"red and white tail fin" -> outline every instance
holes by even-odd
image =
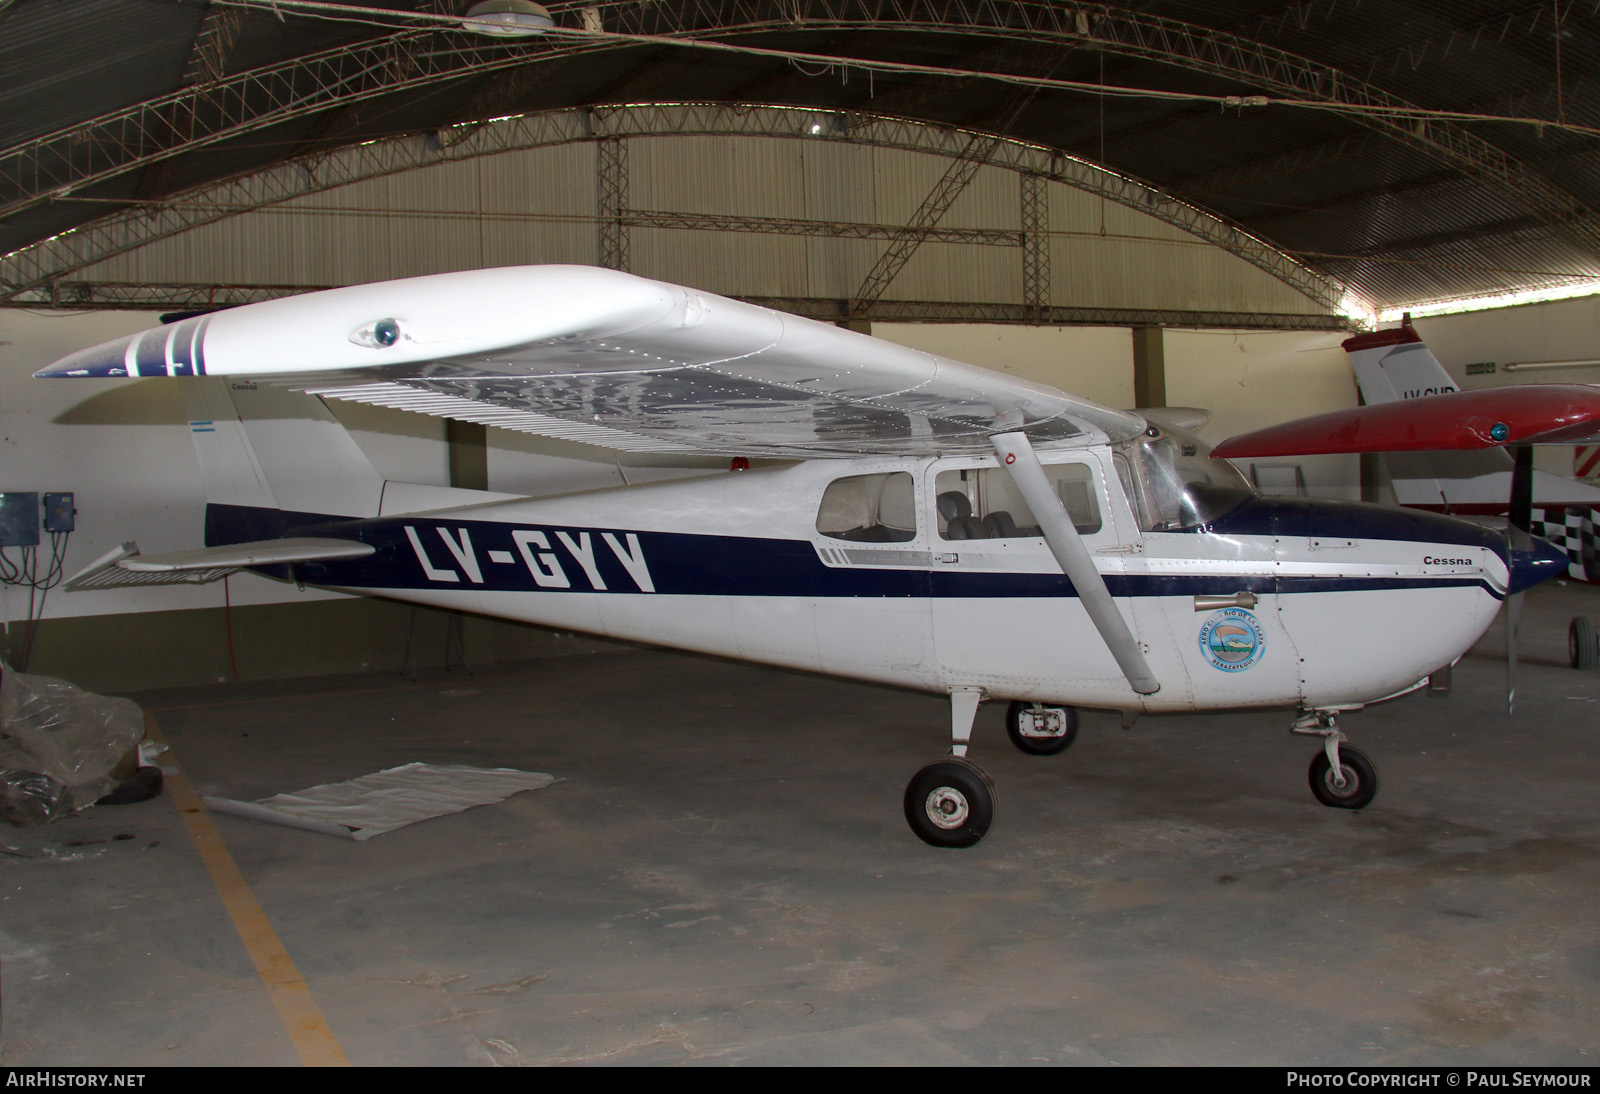
[[[1355,336],[1341,343],[1348,354],[1366,404],[1373,405],[1453,392],[1460,390],[1413,328],[1407,326]]]

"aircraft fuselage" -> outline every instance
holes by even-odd
[[[1163,711],[1279,706],[1350,707],[1405,691],[1462,654],[1486,630],[1514,578],[1502,540],[1478,526],[1438,516],[1349,503],[1241,495],[1212,520],[1156,522],[1135,512],[1149,488],[1128,465],[1130,454],[1102,446],[1045,454],[1076,526],[1161,684],[1153,695],[1136,694],[1093,628],[1073,588],[1035,528],[1001,523],[1004,485],[993,456],[810,461],[779,469],[541,499],[519,498],[357,520],[224,505],[208,507],[207,545],[291,535],[326,535],[369,542],[377,551],[366,559],[298,564],[293,576],[311,584],[636,641],[926,690],[982,688],[989,696],[1109,709]],[[990,527],[940,510],[987,507]]]

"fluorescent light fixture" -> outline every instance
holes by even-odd
[[[518,37],[542,34],[554,25],[554,21],[545,6],[525,0],[481,0],[471,6],[466,13],[463,29],[470,32],[497,37]]]

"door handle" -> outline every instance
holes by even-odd
[[[1257,594],[1249,591],[1241,591],[1233,594],[1225,594],[1195,595],[1194,600],[1194,611],[1199,612],[1212,611],[1231,607],[1248,609],[1255,608],[1258,602]]]

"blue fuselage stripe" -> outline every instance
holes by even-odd
[[[371,544],[377,551],[366,559],[297,563],[293,575],[314,584],[375,590],[444,590],[654,593],[688,595],[844,598],[1001,598],[1076,597],[1072,583],[1061,574],[881,567],[828,567],[808,541],[506,523],[407,516],[356,520],[211,504],[206,511],[208,546],[297,535],[345,538]],[[1402,578],[1364,575],[1306,577],[1223,574],[1105,575],[1109,591],[1117,597],[1164,597],[1231,594],[1246,590],[1262,595],[1409,589],[1478,587],[1497,595],[1481,577],[1462,575]],[[458,552],[469,552],[482,582],[475,581]],[[262,571],[287,578],[289,567],[271,567]]]

